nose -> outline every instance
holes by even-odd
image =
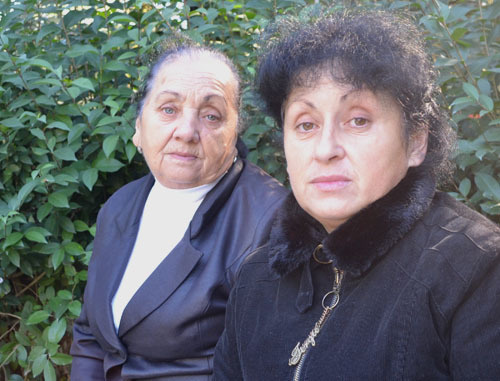
[[[321,128],[320,135],[319,133],[314,150],[315,159],[321,162],[328,162],[331,160],[340,158],[344,157],[345,153],[343,145],[341,139],[340,133],[335,127],[334,123],[327,123]]]
[[[198,127],[199,123],[197,114],[193,111],[189,110],[185,110],[182,114],[178,119],[173,133],[173,137],[177,140],[181,140],[185,142],[195,143],[199,142],[199,134]]]

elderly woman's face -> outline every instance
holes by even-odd
[[[390,98],[367,90],[355,91],[348,87],[339,85],[324,77],[313,87],[299,87],[294,89],[286,101],[284,112],[284,142],[287,167],[293,192],[300,206],[323,225],[329,233],[356,213],[390,191],[405,175],[409,166],[419,166],[425,157],[427,138],[425,133],[405,144],[400,107]]]
[[[170,188],[190,188],[213,182],[229,168],[236,153],[235,145],[237,136],[238,111],[235,104],[236,80],[229,67],[218,59],[204,53],[189,55],[183,55],[163,65],[157,74],[154,84],[145,101],[142,112],[136,121],[136,132],[133,139],[135,145],[142,148],[145,159],[152,173],[161,184]]]

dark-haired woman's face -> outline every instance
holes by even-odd
[[[213,182],[229,168],[236,153],[235,147],[237,134],[238,110],[234,103],[237,84],[231,69],[223,62],[209,54],[201,53],[194,55],[184,55],[164,65],[159,71],[155,79],[154,84],[144,103],[143,109],[136,121],[136,130],[133,140],[135,145],[142,148],[145,159],[152,173],[161,184],[170,188],[190,188]]]
[[[284,111],[284,143],[288,174],[294,195],[302,208],[318,221],[330,232],[358,212],[390,191],[405,175],[409,167],[420,165],[425,157],[427,137],[424,133],[419,138],[412,138],[407,144],[403,137],[401,108],[389,97],[366,90],[354,90],[348,87],[339,85],[324,77],[313,87],[303,87],[295,88],[288,97]]]

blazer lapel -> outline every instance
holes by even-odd
[[[191,272],[201,258],[203,254],[191,246],[189,242],[189,227],[187,232],[182,240],[162,262],[134,295],[126,307],[123,313],[120,324],[118,336],[121,337],[155,310],[170,297],[170,296],[182,283]]]
[[[96,319],[99,323],[101,330],[107,341],[115,347],[120,348],[122,347],[115,330],[111,307],[111,301],[119,285],[135,242],[145,202],[154,182],[154,178],[151,174],[144,178],[144,184],[139,192],[130,195],[131,204],[123,205],[121,212],[117,213],[113,222],[116,228],[104,230],[109,234],[104,237],[100,238],[103,243],[99,249],[105,251],[100,254],[100,261],[96,263],[96,279],[103,280],[96,285],[94,294]]]

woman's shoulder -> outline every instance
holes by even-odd
[[[241,188],[247,189],[253,193],[267,193],[271,192],[276,194],[277,196],[281,197],[288,193],[288,191],[280,182],[256,165],[244,159],[244,169],[237,185]]]
[[[123,210],[124,207],[133,205],[137,199],[146,199],[154,182],[154,178],[150,173],[142,177],[126,184],[113,193],[103,205],[99,214],[105,214],[109,212],[117,212]]]
[[[411,261],[416,267],[413,276],[431,289],[440,290],[446,289],[455,290],[467,290],[470,286],[479,282],[489,274],[495,274],[500,275],[500,228],[490,220],[445,193],[437,192],[429,211],[415,228],[408,241],[414,250],[416,262]]]
[[[274,281],[280,278],[271,268],[269,257],[269,244],[264,244],[256,249],[248,255],[242,265],[241,265],[238,277],[238,287],[246,287],[249,285],[254,285],[258,282],[263,281]]]
[[[438,192],[431,206],[430,212],[424,221],[427,224],[445,232],[449,233],[450,236],[460,237],[461,244],[467,244],[477,248],[480,252],[496,256],[500,256],[500,227],[484,216],[458,201],[453,198],[446,193]]]

